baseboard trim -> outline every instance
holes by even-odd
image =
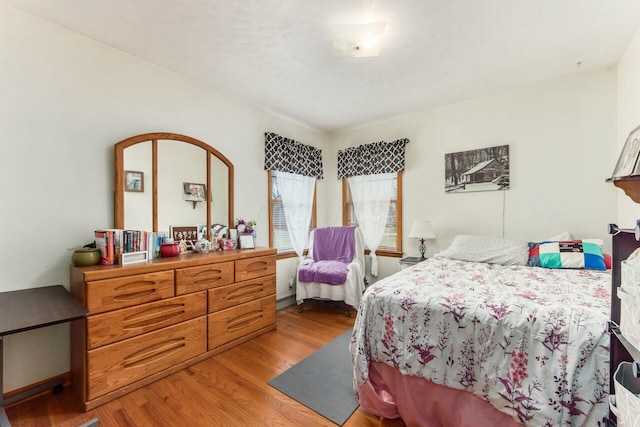
[[[291,295],[280,299],[276,301],[276,309],[279,310],[283,309],[296,303],[296,299],[295,295]]]
[[[62,384],[63,387],[69,387],[71,384],[71,372],[68,372],[49,378],[3,394],[3,402],[5,403],[5,407],[8,408],[28,401],[52,392],[52,388],[50,388],[37,392],[35,391],[49,383],[55,383]],[[12,401],[12,400],[21,395],[26,395],[22,398],[18,398],[18,400]]]

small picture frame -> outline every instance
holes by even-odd
[[[124,170],[124,190],[127,192],[144,192],[144,173],[140,171],[136,171]]]
[[[139,251],[135,252],[129,252],[120,254],[120,265],[126,265],[135,263],[148,262],[148,256],[147,251]]]
[[[170,236],[173,238],[174,242],[179,243],[183,240],[185,241],[188,250],[193,250],[193,245],[198,239],[198,226],[170,226]]]
[[[239,237],[239,245],[241,249],[244,249],[255,248],[255,244],[253,235],[249,234],[241,234]]]
[[[185,201],[202,202],[206,201],[206,185],[199,183],[183,182],[183,197]]]
[[[640,153],[640,125],[630,132],[621,152],[612,175],[612,178],[622,177],[626,176],[639,174],[638,165],[638,157]]]

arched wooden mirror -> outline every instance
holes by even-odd
[[[212,224],[222,224],[233,228],[234,174],[233,164],[221,153],[204,142],[188,136],[170,133],[149,133],[128,138],[115,144],[115,228],[157,231],[169,231],[169,226],[200,226],[205,224],[210,231]]]

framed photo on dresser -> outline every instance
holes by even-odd
[[[255,246],[254,238],[252,234],[241,234],[239,237],[239,245],[241,249],[243,249],[254,248]]]
[[[194,242],[198,240],[198,226],[170,226],[170,234],[174,241],[174,242],[179,243],[183,240],[185,241],[189,250],[192,250]]]

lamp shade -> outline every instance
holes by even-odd
[[[432,239],[436,238],[435,233],[434,235],[433,227],[430,221],[415,221],[413,224],[408,236],[408,237],[412,238],[423,239]]]

